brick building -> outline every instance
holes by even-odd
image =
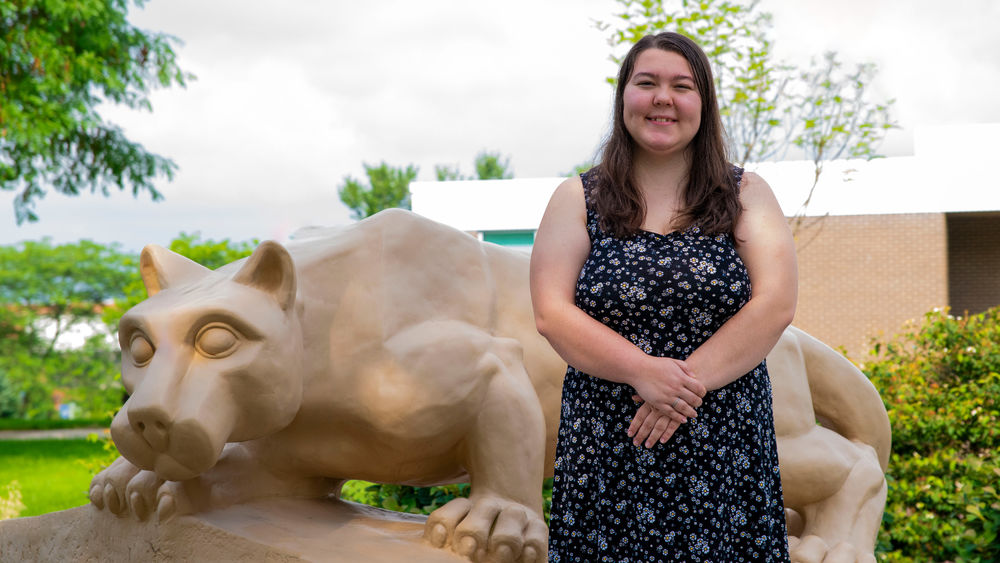
[[[950,307],[954,314],[975,313],[1000,304],[1000,182],[991,164],[1000,140],[1000,124],[926,128],[917,131],[914,156],[886,158],[869,162],[843,161],[827,163],[796,239],[799,268],[799,301],[794,324],[832,346],[844,348],[851,358],[863,359],[871,338],[895,333],[934,308]],[[413,211],[477,235],[483,240],[530,249],[534,232],[551,193],[563,178],[456,182],[416,182],[411,185]],[[815,172],[811,162],[766,163],[751,167],[769,182],[787,216],[797,214]]]

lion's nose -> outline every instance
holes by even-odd
[[[160,452],[166,451],[169,443],[169,435],[170,423],[168,415],[163,409],[156,407],[147,407],[139,409],[130,409],[128,415],[130,423],[134,430],[143,437],[153,450]]]

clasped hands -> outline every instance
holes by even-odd
[[[651,374],[646,374],[636,379],[632,384],[637,393],[632,399],[641,404],[628,429],[628,435],[636,446],[642,444],[647,448],[651,448],[657,443],[666,443],[680,425],[697,416],[696,408],[702,405],[702,398],[706,392],[705,386],[697,380],[694,373],[684,361],[670,358],[655,358],[656,365]]]

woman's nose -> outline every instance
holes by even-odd
[[[669,90],[666,88],[658,88],[654,93],[654,97],[653,101],[654,105],[661,106],[668,106],[672,105],[672,99]]]

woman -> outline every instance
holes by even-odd
[[[564,386],[550,531],[550,561],[788,561],[787,544],[771,406],[771,388],[763,360],[794,315],[797,282],[793,241],[772,191],[760,177],[728,164],[710,65],[696,43],[677,33],[663,33],[641,39],[626,56],[619,71],[611,133],[605,144],[600,164],[580,177],[565,181],[553,194],[536,235],[531,264],[531,290],[538,329],[569,364]]]

